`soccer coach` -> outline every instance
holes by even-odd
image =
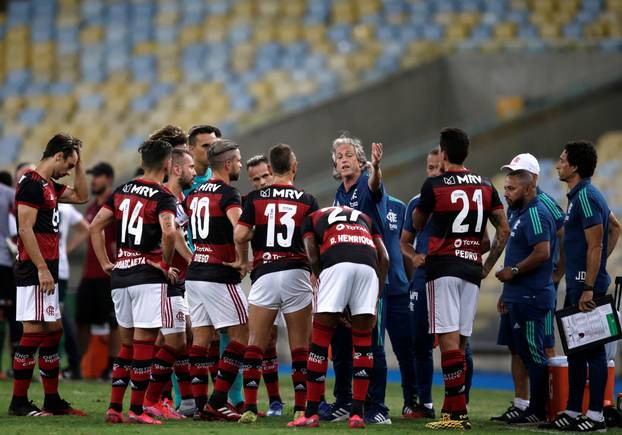
[[[567,183],[569,189],[567,214],[564,226],[564,248],[566,255],[566,292],[565,307],[577,305],[580,311],[587,312],[595,308],[594,298],[605,296],[611,280],[606,270],[607,258],[616,245],[620,230],[618,222],[611,212],[604,197],[590,182],[597,163],[597,153],[593,143],[584,141],[566,143],[556,166],[560,180]],[[559,414],[555,421],[541,427],[582,432],[601,430],[606,430],[603,414],[603,400],[607,377],[607,364],[604,344],[568,356],[569,395],[565,412]],[[588,365],[590,380],[589,384],[590,402],[586,416],[581,416],[583,393],[586,381]]]

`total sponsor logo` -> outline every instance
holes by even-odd
[[[285,257],[285,256],[269,252],[264,252],[262,256],[262,259],[264,263],[270,262],[273,261],[278,260]]]
[[[476,240],[470,240],[456,239],[454,242],[454,246],[455,248],[466,247],[479,247],[480,245],[480,241]]]

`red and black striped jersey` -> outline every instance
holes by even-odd
[[[233,226],[227,215],[227,211],[233,208],[241,208],[241,196],[235,188],[218,179],[211,179],[198,186],[189,193],[184,203],[189,219],[190,231],[195,249],[192,261],[185,276],[187,280],[207,281],[228,284],[236,284],[240,282],[240,276],[237,270],[222,263],[235,262],[236,256],[235,246],[233,238]]]
[[[320,257],[322,268],[324,269],[343,262],[355,263],[368,265],[376,269],[378,264],[377,251],[373,239],[378,238],[382,239],[382,235],[377,227],[369,217],[362,212],[345,206],[333,206],[316,211],[306,218],[302,229],[304,237],[315,238],[320,247]]]
[[[428,281],[445,276],[454,276],[479,285],[482,267],[481,253],[482,241],[488,219],[492,211],[503,208],[498,193],[490,180],[468,170],[447,172],[436,177],[428,178],[422,186],[420,200],[416,208],[430,216],[430,231],[428,245],[428,254],[426,258],[426,272]]]
[[[317,201],[313,196],[291,185],[275,184],[268,187],[253,191],[247,195],[239,224],[255,229],[251,243],[253,251],[253,269],[250,277],[254,281],[264,274],[279,271],[300,268],[309,270],[308,260],[304,248],[301,229],[304,219],[319,208]]]
[[[55,281],[58,282],[59,232],[60,215],[58,208],[58,199],[65,189],[64,185],[43,178],[40,174],[33,170],[25,173],[18,182],[15,194],[15,206],[17,211],[19,206],[23,205],[37,209],[37,217],[33,227],[35,238],[40,251]],[[18,260],[15,265],[15,279],[18,286],[38,285],[38,271],[26,251],[23,240],[18,236],[17,242],[18,250]],[[16,221],[19,235],[19,217]]]
[[[142,179],[134,179],[118,187],[103,206],[114,212],[117,248],[117,253],[115,266],[111,274],[111,288],[123,288],[141,284],[162,283],[166,281],[163,273],[146,262],[148,260],[158,263],[162,260],[162,232],[159,220],[159,216],[166,213],[176,214],[176,199],[162,184]]]

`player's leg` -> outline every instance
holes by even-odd
[[[309,338],[311,333],[312,297],[312,291],[309,272],[303,269],[293,269],[278,273],[282,279],[281,294],[281,308],[287,325],[292,364],[292,381],[294,389],[294,413],[302,414],[305,408],[307,392],[307,383],[306,370],[309,348]]]
[[[283,403],[280,393],[278,372],[279,366],[277,352],[278,330],[277,323],[281,322],[280,318],[284,324],[284,317],[279,313],[275,322],[271,329],[269,342],[264,352],[262,363],[262,373],[268,395],[269,407],[267,412],[267,416],[278,416],[282,415]]]
[[[414,348],[415,360],[414,359],[417,387],[417,394],[419,399],[419,403],[415,412],[412,418],[434,418],[435,416],[432,399],[433,363],[433,350],[435,339],[434,335],[429,333],[428,307],[426,291],[424,287],[423,289],[416,289],[411,292],[412,308],[413,344]]]
[[[219,333],[215,333],[210,343],[208,343],[207,363],[209,374],[213,384],[215,383],[217,374],[218,366],[218,362],[220,358],[221,352],[221,337],[223,334]],[[228,345],[228,336],[225,335],[227,340]],[[224,344],[223,351],[226,346]]]
[[[365,414],[364,406],[371,378],[376,372],[374,365],[374,358],[376,354],[372,341],[372,329],[376,329],[374,325],[378,326],[377,320],[382,322],[382,318],[374,319],[377,312],[380,318],[383,313],[382,306],[377,307],[379,288],[378,278],[374,269],[368,266],[360,264],[347,264],[352,273],[350,277],[351,285],[347,304],[350,308],[352,319],[353,367],[353,385],[352,408],[349,421],[350,427],[360,427],[364,426],[363,418]],[[383,329],[380,334],[384,335]],[[386,384],[386,374],[384,380]]]
[[[163,308],[166,313],[163,317],[164,326],[160,331],[158,338],[162,342],[155,353],[151,371],[151,376],[144,403],[145,411],[153,416],[177,419],[181,418],[172,409],[159,403],[161,396],[166,384],[170,382],[174,364],[178,358],[186,350],[186,322],[185,317],[189,311],[182,296],[167,297],[166,304]]]
[[[548,359],[555,357],[555,348],[554,317],[555,309],[553,309],[548,311],[546,316],[545,323],[545,338],[544,342],[545,348],[545,352]]]
[[[131,421],[153,424],[159,424],[160,422],[149,417],[143,410],[144,398],[149,381],[151,364],[153,357],[154,346],[159,330],[163,324],[163,320],[167,316],[166,305],[168,300],[166,284],[143,284],[130,287],[127,289],[130,298],[134,331],[132,369],[130,377],[132,387],[129,417]]]
[[[386,311],[386,296],[387,291],[386,285],[382,295],[378,300],[376,311],[376,325],[371,330],[372,334],[371,347],[373,355],[373,364],[366,399],[366,406],[365,421],[370,424],[392,424],[391,420],[389,416],[389,410],[385,403],[385,397],[387,377],[387,372],[386,355],[384,350]]]
[[[248,329],[249,333],[248,344],[244,353],[243,374],[245,412],[241,421],[243,423],[255,422],[257,413],[257,397],[259,385],[261,380],[262,364],[265,350],[269,342],[272,326],[279,311],[273,309],[265,308],[250,304],[249,307],[249,318]]]
[[[519,416],[521,412],[526,410],[529,405],[529,397],[527,376],[527,370],[521,358],[516,351],[516,345],[513,336],[512,326],[509,312],[505,312],[499,315],[499,327],[497,341],[498,345],[507,347],[510,353],[511,361],[511,373],[513,381],[515,394],[513,401],[506,411],[499,415],[491,417],[490,421],[500,421],[504,422],[508,420]]]
[[[600,423],[604,422],[603,415],[603,399],[605,396],[605,392],[608,376],[608,371],[606,353],[604,345],[600,345],[594,348],[586,350],[586,359],[588,364],[589,376],[590,400],[586,417],[590,420]]]
[[[207,291],[206,283],[198,281],[186,281],[186,294],[188,301],[190,316],[192,320],[192,345],[189,351],[190,374],[192,391],[198,412],[196,415],[199,419],[207,401],[208,393],[209,370],[208,365],[208,351],[214,336],[218,336],[214,329],[206,307],[210,303]]]
[[[239,284],[222,284],[208,283],[208,291],[212,302],[207,308],[210,317],[213,321],[215,329],[227,328],[230,341],[223,353],[218,366],[218,373],[212,394],[208,400],[207,412],[214,418],[228,420],[238,420],[241,415],[226,408],[228,393],[237,376],[244,357],[244,354],[248,340],[248,304]]]
[[[387,313],[386,318],[386,328],[393,350],[398,361],[401,378],[401,383],[403,399],[403,404],[402,415],[407,410],[414,410],[418,401],[416,395],[416,384],[414,368],[414,354],[412,329],[410,324],[411,318],[409,307],[409,294],[388,296],[386,306]]]
[[[463,350],[461,346],[461,334],[465,334],[461,329],[461,311],[470,307],[462,307],[463,303],[461,296],[463,284],[463,280],[453,277],[442,277],[427,283],[427,292],[430,321],[430,333],[437,333],[441,352],[441,362],[445,388],[445,397],[441,413],[446,414],[439,422],[427,423],[426,427],[434,429],[442,428],[459,429],[469,426],[466,408],[466,399],[464,394],[465,378],[465,368],[466,364]]]
[[[16,319],[23,324],[23,333],[13,359],[13,393],[11,403],[9,407],[9,414],[13,415],[34,416],[40,415],[41,410],[28,400],[28,391],[30,386],[35,365],[35,355],[47,335],[47,331],[43,322],[42,307],[40,302],[42,296],[38,286],[18,286],[16,296]]]

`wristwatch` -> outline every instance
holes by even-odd
[[[515,276],[519,274],[519,267],[518,269],[517,265],[515,265],[511,267],[511,271],[513,276]]]

